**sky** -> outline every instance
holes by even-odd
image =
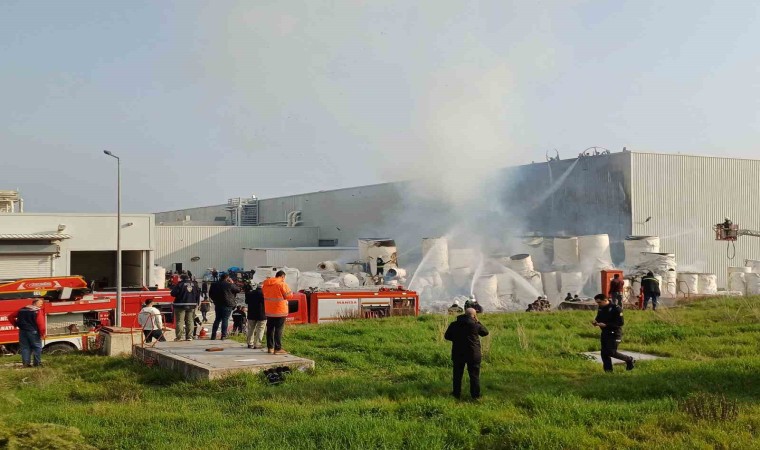
[[[115,210],[116,164],[102,152],[107,149],[121,157],[123,212],[154,212],[225,203],[228,197],[256,195],[261,198],[417,178],[457,186],[456,173],[545,160],[547,151],[569,159],[588,147],[750,158],[760,158],[760,3],[748,1],[448,1],[136,1],[123,2],[3,0],[0,11],[0,189],[20,189],[29,212],[110,212]]]

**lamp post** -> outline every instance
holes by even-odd
[[[117,244],[116,283],[116,310],[115,325],[120,327],[122,323],[121,317],[122,315],[122,266],[121,243],[121,193],[120,164],[120,158],[108,150],[104,150],[103,153],[117,160]]]

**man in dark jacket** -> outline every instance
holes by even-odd
[[[42,299],[35,299],[32,304],[24,307],[16,312],[9,315],[8,319],[11,324],[19,328],[19,341],[22,360],[24,367],[32,367],[32,355],[34,358],[34,366],[41,366],[42,339],[46,337],[46,325],[44,312],[41,309],[44,303]]]
[[[614,274],[613,278],[610,282],[609,291],[612,302],[613,303],[622,308],[623,297],[624,287],[624,281],[620,278],[619,274]]]
[[[661,295],[659,282],[651,271],[649,271],[646,276],[641,279],[641,287],[643,291],[644,297],[643,310],[646,310],[650,299],[652,300],[652,308],[654,312],[658,305],[658,297]]]
[[[470,393],[473,399],[479,398],[481,394],[479,381],[481,357],[480,337],[489,335],[488,330],[478,321],[476,311],[472,308],[468,308],[463,315],[458,316],[456,321],[450,324],[444,335],[446,340],[452,341],[452,349],[451,356],[453,363],[453,388],[452,395],[460,399],[462,380],[465,366],[467,366],[470,382]]]
[[[246,284],[245,300],[248,307],[247,318],[248,322],[247,341],[248,348],[257,349],[263,348],[263,341],[267,320],[265,312],[264,299],[262,290],[260,286],[254,288]]]
[[[215,319],[212,328],[211,339],[216,339],[216,334],[221,324],[221,339],[226,339],[228,331],[229,319],[232,310],[237,304],[236,296],[241,290],[236,286],[231,278],[229,278],[228,274],[224,273],[217,282],[213,283],[209,290],[209,296],[215,306]]]
[[[604,371],[609,372],[613,372],[612,358],[618,359],[626,362],[626,370],[632,370],[634,367],[634,358],[623,354],[618,351],[618,346],[622,339],[622,329],[624,322],[622,309],[612,303],[602,294],[597,294],[594,299],[598,307],[597,316],[591,324],[601,329],[601,355]]]
[[[183,340],[184,334],[184,340],[188,341],[192,340],[193,326],[195,312],[200,300],[200,292],[196,283],[190,280],[186,273],[180,276],[181,281],[172,289],[171,294],[174,298],[173,309],[175,321],[175,330],[176,332],[175,341]]]

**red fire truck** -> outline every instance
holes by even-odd
[[[11,325],[8,319],[10,314],[29,304],[35,299],[40,298],[44,300],[43,310],[46,317],[47,335],[43,342],[43,350],[50,353],[60,353],[79,350],[87,350],[94,345],[97,329],[114,324],[116,311],[116,292],[91,292],[83,278],[78,276],[21,279],[0,284],[0,350],[7,352],[16,352],[19,343],[18,329]],[[154,305],[165,315],[167,325],[172,327],[171,305],[173,301],[169,290],[129,289],[125,288],[122,293],[122,327],[138,327],[137,316],[146,299],[154,299]]]
[[[419,314],[419,298],[417,293],[399,288],[387,288],[379,287],[376,291],[365,287],[364,288],[350,289],[346,288],[338,290],[307,292],[305,294],[307,298],[309,323],[327,323],[344,320],[360,318],[381,318],[395,316],[415,316]]]

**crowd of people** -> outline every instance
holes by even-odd
[[[228,273],[217,273],[213,270],[211,284],[204,280],[199,284],[188,271],[172,274],[170,282],[173,301],[172,310],[175,321],[175,341],[191,341],[198,337],[198,331],[208,320],[208,314],[213,303],[214,318],[209,339],[227,339],[230,333],[234,335],[246,334],[248,348],[255,349],[263,348],[265,334],[266,338],[267,351],[272,354],[287,354],[282,345],[282,339],[286,318],[289,313],[288,299],[292,293],[286,282],[286,275],[284,271],[279,271],[272,277],[257,285],[250,282],[250,277],[245,278],[242,289]],[[148,301],[138,315],[138,321],[143,331],[147,344],[155,340],[164,341],[165,325],[159,310],[153,306],[153,301]],[[238,304],[238,296],[243,291],[245,296],[245,304]],[[232,317],[232,330],[228,324]]]

